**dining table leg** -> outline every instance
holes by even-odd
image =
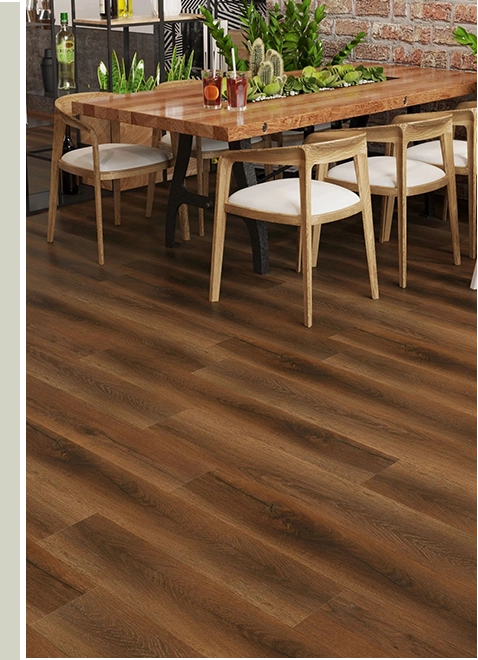
[[[248,229],[252,248],[253,264],[253,271],[260,274],[266,274],[270,272],[269,261],[269,253],[267,227],[266,222],[242,218]],[[233,167],[234,176],[238,189],[240,189],[257,184],[257,177],[255,168],[253,163],[242,163],[236,162]],[[246,139],[229,143],[230,150],[247,149],[251,149],[251,139]]]
[[[208,197],[187,190],[185,184],[187,171],[191,154],[193,135],[180,134],[178,140],[178,147],[173,175],[171,183],[166,212],[165,233],[165,246],[172,249],[180,245],[176,240],[176,220],[179,208],[183,204],[209,209],[213,208],[214,202]],[[269,270],[268,240],[266,223],[243,218],[248,230],[251,243],[254,273],[267,274]],[[243,188],[258,183],[253,163],[242,164],[236,163],[234,174],[238,188]],[[242,140],[230,143],[230,149],[246,149],[251,147],[251,140]]]

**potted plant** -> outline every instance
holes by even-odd
[[[255,40],[259,38],[264,44],[265,51],[271,49],[281,54],[285,72],[298,71],[310,66],[317,68],[323,63],[323,45],[318,34],[320,24],[326,15],[325,4],[320,5],[312,13],[310,10],[311,0],[303,0],[299,2],[287,0],[284,11],[282,11],[277,3],[268,12],[267,18],[263,17],[253,3],[243,0],[243,8],[240,20],[243,26],[244,44],[249,54]],[[250,70],[250,60],[238,58],[238,49],[224,29],[220,27],[210,11],[202,5],[200,11],[210,34],[215,41],[229,68],[232,68],[232,50],[235,52],[236,69],[241,70]],[[360,32],[333,57],[329,65],[339,65],[365,37],[365,32]]]

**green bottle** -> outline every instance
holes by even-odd
[[[58,89],[63,90],[71,90],[76,88],[75,77],[75,43],[74,36],[68,25],[68,13],[60,13],[61,30],[56,34],[56,48],[58,67]]]

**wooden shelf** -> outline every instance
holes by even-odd
[[[134,16],[132,17],[111,19],[110,24],[111,28],[121,28],[146,25],[152,25],[161,23],[161,21],[158,17],[148,16]],[[202,18],[202,16],[197,14],[189,14],[188,13],[170,16],[165,16],[163,23],[176,22],[182,22],[195,21]],[[105,19],[86,19],[78,18],[73,21],[76,26],[84,26],[101,27],[108,28],[108,21]]]

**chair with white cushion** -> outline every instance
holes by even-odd
[[[398,210],[399,286],[405,288],[407,284],[407,197],[446,188],[448,197],[452,248],[454,264],[461,264],[455,174],[452,142],[453,128],[451,114],[422,119],[420,115],[407,116],[407,122],[356,129],[341,129],[309,136],[308,141],[327,140],[328,136],[339,133],[350,135],[360,132],[366,132],[368,142],[386,144],[385,156],[369,156],[366,161],[368,169],[371,193],[385,198],[380,234],[380,242],[389,241],[395,199],[397,199]],[[443,162],[441,166],[434,165],[409,158],[407,154],[408,145],[420,141],[431,140],[439,138]],[[325,181],[342,185],[352,190],[358,190],[357,178],[351,162],[342,162],[329,169],[323,176]]]
[[[60,172],[62,170],[78,176],[92,179],[94,184],[98,255],[98,264],[104,265],[104,253],[102,207],[102,181],[112,181],[115,225],[119,225],[121,221],[120,208],[120,181],[124,178],[149,174],[146,207],[146,217],[151,217],[157,173],[174,165],[173,153],[169,150],[157,148],[159,133],[153,130],[152,146],[114,142],[99,145],[97,134],[91,125],[74,116],[72,112],[72,102],[98,97],[98,92],[88,92],[63,96],[55,100],[54,128],[52,152],[47,241],[53,243],[57,210]],[[91,145],[75,149],[62,155],[62,146],[66,125],[79,129],[85,132]],[[118,132],[118,126],[112,132]]]
[[[466,139],[453,139],[453,147],[455,170],[455,174],[466,176],[468,185],[468,213],[469,235],[469,258],[476,258],[477,222],[477,196],[476,187],[477,179],[476,164],[477,118],[476,102],[464,102],[457,105],[456,109],[440,113],[421,113],[419,117],[424,118],[447,114],[451,114],[454,127],[464,127]],[[408,157],[417,160],[435,165],[442,166],[442,157],[439,140],[435,140],[413,145],[408,148]],[[410,115],[399,115],[393,119],[392,123],[410,121]],[[448,199],[445,194],[443,213],[443,219],[447,220],[448,204]]]
[[[254,161],[267,165],[286,164],[298,168],[298,178],[268,181],[244,188],[230,194],[231,176],[234,163],[240,162],[244,163],[251,162],[251,150],[230,151],[221,155],[218,166],[209,300],[213,302],[219,301],[227,213],[254,220],[297,226],[300,230],[301,240],[304,305],[304,325],[309,328],[312,324],[312,227],[339,220],[361,213],[362,217],[372,299],[379,298],[371,201],[366,162],[367,150],[364,134],[345,137],[337,136],[329,141],[319,144],[308,144],[288,147],[254,150]],[[316,165],[333,162],[340,158],[352,158],[357,174],[358,194],[341,186],[314,180],[311,172]]]

